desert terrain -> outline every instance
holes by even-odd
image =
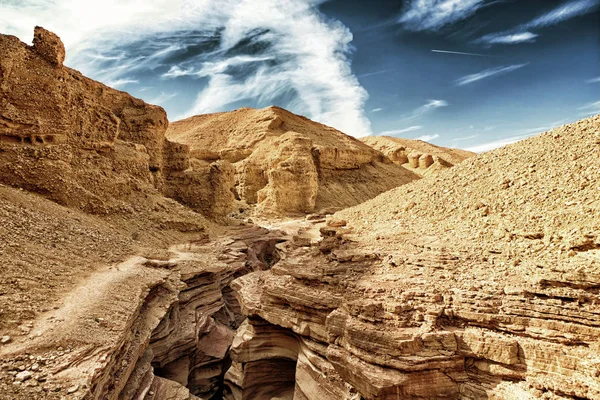
[[[600,399],[600,116],[594,116],[482,155],[419,141],[387,137],[356,138],[278,107],[241,109],[169,122],[165,110],[88,78],[64,65],[65,48],[58,36],[38,26],[31,47],[12,36],[0,35],[0,372],[0,399],[295,400],[465,399]]]

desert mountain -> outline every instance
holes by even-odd
[[[167,136],[170,140],[189,146],[191,156],[204,164],[219,162],[233,165],[235,172],[235,192],[237,198],[250,205],[256,204],[259,211],[279,213],[307,213],[333,207],[345,207],[358,204],[392,188],[411,182],[420,177],[401,166],[393,164],[380,152],[343,133],[277,107],[270,107],[261,110],[245,108],[230,112],[196,116],[169,124]]]
[[[421,140],[399,138],[386,136],[370,136],[359,139],[364,143],[381,152],[396,164],[400,165],[421,176],[423,176],[443,170],[461,162],[476,154],[465,150],[441,147]]]

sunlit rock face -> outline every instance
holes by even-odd
[[[0,35],[0,47],[3,56],[0,60],[0,145],[1,173],[0,182],[43,194],[62,204],[101,214],[114,211],[126,211],[134,204],[151,206],[149,196],[166,194],[212,217],[222,217],[230,211],[234,199],[230,189],[233,182],[233,170],[226,162],[206,166],[191,162],[187,147],[169,142],[165,138],[168,122],[166,114],[161,107],[150,105],[123,92],[118,91],[83,76],[79,72],[63,66],[65,50],[58,36],[38,26],[35,31],[34,44],[30,47],[11,36]]]
[[[382,192],[420,178],[416,174],[399,165],[394,164],[380,152],[333,128],[320,124],[277,107],[269,107],[264,109],[244,108],[230,112],[196,116],[170,124],[167,133],[168,139],[189,146],[191,157],[206,165],[216,162],[232,163],[234,169],[235,183],[231,188],[238,200],[254,208],[258,214],[268,216],[304,214],[333,207],[345,207],[355,205],[371,198]]]

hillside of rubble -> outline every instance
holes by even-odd
[[[232,388],[258,387],[269,378],[255,378],[251,386],[238,376],[251,380],[254,369],[243,350],[255,346],[259,354],[262,342],[272,338],[271,348],[279,346],[279,355],[285,359],[290,341],[297,343],[294,355],[286,360],[296,360],[295,398],[351,398],[355,392],[366,399],[421,399],[430,398],[477,399],[591,399],[600,398],[600,348],[598,344],[600,308],[600,176],[600,116],[595,116],[469,159],[455,167],[385,193],[365,203],[334,214],[320,230],[321,240],[313,245],[292,251],[269,271],[249,274],[234,281],[250,323],[240,328],[232,352],[236,374],[226,375]]]

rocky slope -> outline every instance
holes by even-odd
[[[270,371],[296,364],[295,382],[286,381],[294,399],[440,399],[600,399],[600,225],[597,216],[600,210],[600,115],[470,159],[451,169],[390,191],[356,207],[339,212],[321,231],[321,243],[288,252],[271,270],[246,275],[233,282],[249,321],[239,329],[232,351],[233,366],[226,375],[231,399],[252,398],[255,390],[272,382],[272,374],[254,372],[263,365]]]
[[[381,152],[396,164],[400,165],[421,176],[424,176],[441,171],[461,162],[476,154],[469,151],[458,149],[441,147],[424,141],[384,136],[370,136],[359,139],[364,143]]]
[[[276,107],[270,107],[260,110],[245,108],[231,112],[196,116],[170,124],[167,133],[169,139],[189,146],[192,156],[201,164],[218,162],[231,165],[235,171],[235,183],[233,188],[237,198],[250,205],[256,205],[259,213],[287,214],[310,213],[321,209],[352,206],[365,201],[387,190],[415,180],[419,177],[402,166],[393,164],[382,154],[357,140],[334,129]]]

